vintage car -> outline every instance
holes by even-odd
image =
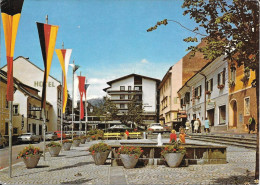
[[[150,134],[155,133],[163,133],[164,131],[164,127],[159,123],[154,123],[150,124],[150,125],[147,130],[148,130],[149,135]]]
[[[41,142],[42,139],[40,135],[36,135],[33,133],[23,133],[22,135],[18,136],[18,142],[27,142],[31,143],[36,142]]]
[[[46,132],[45,137],[46,140],[57,140],[58,137],[56,132]]]

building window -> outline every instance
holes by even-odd
[[[206,82],[206,91],[213,91],[213,78],[212,78]]]
[[[31,124],[28,124],[27,127],[27,132],[31,132]]]
[[[125,99],[125,95],[120,95],[120,100],[121,100]]]
[[[195,97],[200,97],[201,95],[201,85],[195,88]]]
[[[136,91],[141,91],[142,89],[142,87],[140,86],[135,86],[134,89]]]
[[[120,91],[125,91],[125,86],[120,86]]]
[[[123,109],[125,108],[125,104],[120,104],[120,108]]]
[[[218,85],[224,85],[225,83],[225,73],[223,70],[222,72],[218,74]]]
[[[177,104],[178,103],[177,98],[178,97],[174,97],[174,104]]]
[[[13,128],[13,134],[18,134],[18,128],[14,127],[16,128]]]
[[[236,68],[235,67],[231,67],[231,81],[234,82],[235,82],[236,76]]]
[[[132,96],[130,95],[128,95],[128,100],[131,100],[132,98]]]
[[[7,99],[6,100],[6,106],[4,107],[9,108],[9,105]]]
[[[226,105],[222,105],[224,106],[220,106],[219,109],[219,124],[225,124],[226,122]]]
[[[250,97],[246,97],[244,100],[244,115],[250,115]]]
[[[13,113],[14,115],[18,115],[19,113],[19,106],[20,105],[17,104],[13,105]]]
[[[190,100],[190,93],[188,92],[185,93],[184,104],[189,104]]]
[[[128,86],[128,91],[131,91],[131,86]]]

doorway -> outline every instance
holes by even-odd
[[[214,126],[214,115],[215,109],[209,109],[211,110],[207,110],[207,115],[209,122],[211,126]]]
[[[234,101],[232,106],[233,114],[232,118],[233,116],[233,127],[237,127],[237,103],[238,102]]]

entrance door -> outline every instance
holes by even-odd
[[[208,119],[211,126],[214,126],[214,109],[211,109],[207,111]]]
[[[234,101],[232,109],[233,109],[233,127],[237,127],[237,105],[236,101]]]
[[[36,133],[36,124],[31,125],[33,126],[32,130],[35,135]]]
[[[42,125],[39,125],[39,135],[43,135],[42,130]]]

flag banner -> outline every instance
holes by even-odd
[[[16,37],[20,18],[21,13],[24,0],[2,0],[1,3],[1,13],[5,38],[6,55],[7,59],[7,98],[6,96],[7,101],[13,101],[13,94],[14,90],[13,85],[13,60],[15,44]]]
[[[79,82],[78,77],[76,73],[74,73],[74,88],[73,86],[74,90],[74,99],[73,97],[74,101],[74,108],[77,108],[78,92],[78,90]]]
[[[60,62],[63,73],[63,113],[65,113],[67,101],[68,94],[67,91],[67,75],[69,63],[72,51],[72,49],[56,49],[56,51],[58,58]]]
[[[41,107],[44,108],[45,108],[46,100],[46,86],[48,79],[49,74],[51,66],[56,40],[58,29],[59,27],[57,26],[41,23],[36,22],[37,25],[39,37],[42,53],[45,70],[44,71],[43,87],[42,94],[42,98]]]
[[[80,119],[83,119],[84,118],[84,114],[83,101],[83,95],[85,92],[85,78],[87,77],[82,76],[78,76],[79,84],[78,89],[79,87],[80,99],[80,106],[81,104],[80,109]]]

